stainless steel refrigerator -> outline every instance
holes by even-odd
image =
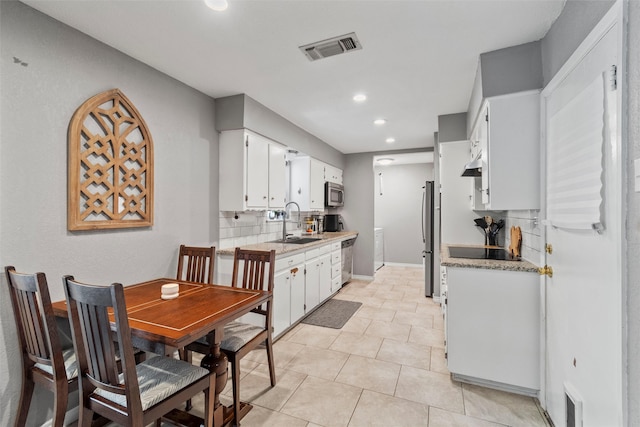
[[[433,297],[434,289],[434,222],[435,215],[434,204],[434,181],[426,181],[423,192],[422,213],[422,235],[424,246],[423,252],[424,264],[425,286],[425,296],[429,297]]]

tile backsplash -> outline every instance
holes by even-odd
[[[540,264],[543,255],[540,250],[542,243],[542,226],[539,221],[540,212],[537,210],[516,210],[516,211],[506,211],[505,222],[505,242],[504,247],[508,248],[510,244],[510,230],[511,226],[517,226],[521,227],[522,237],[521,256],[525,259],[537,265]]]
[[[282,238],[282,219],[269,219],[269,211],[248,211],[242,212],[224,211],[220,211],[219,226],[219,249],[233,248],[239,246],[261,243]],[[304,226],[304,218],[319,212],[301,212],[299,223],[296,209],[289,211],[289,216],[287,220],[287,234],[301,234],[303,230],[300,226]]]

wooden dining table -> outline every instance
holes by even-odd
[[[161,278],[124,287],[125,303],[134,346],[143,350],[163,355],[172,355],[175,350],[183,347],[205,336],[210,346],[210,354],[203,357],[201,365],[216,374],[216,380],[213,422],[215,427],[227,425],[233,420],[233,408],[220,404],[219,396],[227,383],[227,358],[220,349],[225,324],[243,315],[272,298],[272,292],[242,289],[228,286],[203,284],[166,278]],[[164,416],[183,425],[200,425],[201,419],[178,409]],[[174,299],[161,299],[162,284],[177,283],[179,287],[179,296]],[[53,303],[54,313],[60,317],[68,317],[66,300]],[[251,404],[241,403],[242,417],[251,409]]]

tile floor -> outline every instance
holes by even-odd
[[[546,422],[534,399],[452,381],[444,357],[443,320],[439,305],[423,295],[423,271],[419,268],[385,266],[377,272],[372,282],[353,280],[333,298],[363,302],[362,306],[341,330],[298,324],[274,344],[278,384],[274,388],[270,387],[265,351],[261,349],[250,353],[242,362],[241,399],[252,403],[254,408],[242,421],[242,427],[269,426],[333,427],[338,426],[412,426],[547,426]],[[226,405],[232,402],[231,385],[229,382],[220,398]],[[202,404],[200,398],[194,401],[194,412],[201,412]]]

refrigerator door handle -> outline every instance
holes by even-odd
[[[426,243],[425,228],[425,205],[426,189],[424,186],[425,190],[423,193],[422,204],[422,213],[421,215],[422,219],[421,224],[422,222],[422,235],[423,243]]]

